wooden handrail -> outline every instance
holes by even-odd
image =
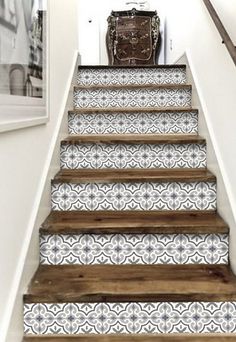
[[[222,22],[219,17],[210,0],[203,0],[211,16],[211,17],[215,24],[222,38],[223,42],[228,50],[228,51],[230,55],[233,60],[233,61],[236,66],[236,49],[231,39]]]

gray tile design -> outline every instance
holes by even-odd
[[[216,182],[193,182],[189,183],[175,182],[145,183],[83,183],[79,184],[61,183],[56,183],[52,185],[52,210],[216,210]]]
[[[87,88],[77,88],[74,93],[74,107],[80,109],[96,109],[104,108],[102,109],[131,108],[155,108],[166,107],[164,108],[173,107],[191,107],[191,92],[190,88],[115,88],[111,89],[101,88],[95,88],[91,89]]]
[[[191,107],[191,90],[186,88],[142,88],[143,85],[186,84],[186,73],[184,68],[127,68],[110,68],[100,69],[79,69],[77,82],[85,89],[78,89],[74,94],[74,107],[80,109],[114,109],[112,113],[70,113],[68,122],[70,134],[198,134],[198,116],[196,112],[171,112],[171,108]],[[105,303],[33,303],[24,305],[24,331],[26,335],[74,335],[97,334],[218,334],[236,333],[236,302],[204,302],[200,302]],[[78,264],[82,265],[111,264],[115,265],[136,264],[228,264],[228,234],[80,234],[76,235],[62,234],[40,235],[40,263],[46,265],[61,265]],[[216,182],[173,182],[101,183],[53,183],[51,197],[53,210],[187,210],[216,210]],[[173,168],[206,167],[206,146],[197,144],[176,145],[172,144],[153,145],[105,144],[83,144],[77,145],[63,144],[61,150],[61,168]],[[169,112],[138,112],[141,108],[162,108],[166,108]],[[141,88],[106,89],[101,86],[126,86],[137,85]],[[121,108],[134,108],[137,112],[129,113],[114,111]],[[85,88],[91,86],[99,87],[92,89]]]
[[[120,265],[125,264],[224,264],[228,264],[228,235],[224,234],[200,234],[196,235],[190,234],[103,234],[94,234],[65,235],[42,235],[40,238],[40,263],[46,265],[63,265],[76,264],[83,265],[106,264]]]
[[[206,144],[125,144],[91,143],[72,144],[68,143],[63,143],[61,147],[61,169],[100,169],[111,168],[116,169],[139,168],[206,168]]]
[[[172,302],[138,303],[80,303],[28,304],[24,305],[24,328],[25,334],[46,334],[50,335],[78,334],[161,334],[167,333],[169,334],[190,333],[236,333],[236,302]]]
[[[186,83],[186,68],[157,68],[143,68],[141,67],[135,68],[130,68],[93,68],[79,69],[77,79],[77,84],[84,86],[94,86],[101,85],[105,86],[116,85],[137,85],[160,84],[182,84]]]
[[[146,112],[139,112],[121,113],[117,112],[105,113],[95,113],[91,114],[85,113],[70,113],[68,120],[69,134],[196,134],[198,131],[198,113],[194,111],[190,112],[154,112],[150,113]]]

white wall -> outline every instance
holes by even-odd
[[[234,43],[235,46],[236,44],[236,28],[235,30],[236,24],[235,16],[236,10],[236,5],[235,0],[229,0],[225,1],[219,0],[211,0],[212,3],[215,8],[216,11],[219,15],[222,22],[229,34]]]
[[[94,65],[99,64],[100,54],[99,48],[100,34],[99,28],[100,8],[100,3],[102,5],[104,0],[100,1],[86,0],[78,0],[78,43],[79,49],[81,56],[81,63],[85,65]]]
[[[173,63],[186,51],[190,62],[192,71],[199,96],[208,130],[223,180],[218,182],[218,210],[230,225],[230,244],[231,242],[230,255],[231,263],[235,273],[236,271],[236,227],[235,223],[236,215],[236,160],[234,151],[236,144],[236,136],[235,132],[236,122],[236,117],[235,113],[236,105],[236,68],[232,60],[225,47],[221,42],[221,38],[206,9],[205,6],[201,0],[179,0],[175,2],[174,0],[166,0],[166,5],[168,9],[167,32],[167,62]],[[225,8],[225,3],[220,0],[213,0],[219,14],[227,7],[227,12],[232,14],[236,12],[236,1],[228,1]],[[226,14],[224,17],[224,24],[228,23],[229,27],[236,32],[236,21],[227,21]],[[231,206],[228,205],[227,198],[223,201],[224,185]],[[210,161],[209,165],[214,171],[215,167]],[[173,48],[171,49],[170,44],[171,40]]]
[[[194,0],[190,1],[184,0],[180,0],[176,1],[172,0],[165,0],[165,9],[168,18],[167,29],[168,32],[167,45],[169,61],[179,57],[183,50],[191,46],[195,45],[195,50],[199,56],[204,52],[208,60],[210,56],[209,47],[209,43],[213,41],[215,44],[214,48],[223,52],[225,51],[223,43],[221,47],[222,40],[216,30],[215,26],[212,21],[202,0]],[[232,38],[236,39],[236,22],[233,15],[236,10],[236,2],[233,0],[221,1],[223,0],[211,0],[223,23],[228,30]],[[173,49],[170,52],[170,40],[172,40]],[[200,45],[198,48],[198,41]],[[203,47],[204,51],[200,49]]]
[[[125,4],[126,0],[102,0],[98,1],[90,0],[78,0],[78,9],[79,23],[78,27],[79,45],[79,49],[81,56],[83,65],[108,65],[108,60],[106,48],[107,19],[112,10],[123,10],[126,8]],[[149,0],[150,10],[157,10],[161,20],[161,31],[164,32],[165,16],[165,0]],[[160,54],[160,58],[159,63],[164,63],[164,41],[163,44],[163,48]]]
[[[67,0],[48,0],[49,9],[50,54],[49,60],[50,76],[50,96],[49,109],[50,121],[45,125],[0,134],[1,182],[1,190],[0,206],[1,210],[0,221],[1,232],[0,247],[0,268],[1,272],[0,293],[0,341],[21,341],[22,327],[22,294],[25,290],[28,282],[38,263],[38,249],[37,245],[39,225],[50,210],[50,183],[47,176],[54,148],[64,112],[74,66],[77,49],[77,0],[70,0],[70,7]],[[42,198],[42,193],[47,178],[46,189],[38,216],[39,205]],[[13,319],[9,327],[11,315]],[[29,251],[30,240],[32,245]],[[51,170],[52,176],[55,171]]]

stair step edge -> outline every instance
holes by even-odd
[[[79,183],[94,182],[159,182],[197,182],[195,181],[202,182],[207,181],[212,182],[216,182],[216,176],[207,170],[203,169],[184,169],[163,169],[159,170],[153,169],[97,169],[96,172],[92,169],[66,169],[58,172],[58,173],[51,182],[52,184],[73,182]]]
[[[145,112],[150,113],[169,112],[190,112],[198,113],[198,109],[182,107],[177,108],[173,107],[153,108],[146,107],[148,108],[142,107],[144,108],[114,108],[94,109],[93,108],[87,109],[89,108],[81,109],[77,108],[69,110],[68,113],[71,114],[79,113],[88,114],[95,113],[93,114],[100,113],[110,113],[115,112],[119,113],[126,112]]]
[[[177,68],[182,68],[186,69],[186,64],[161,64],[157,65],[118,65],[120,66],[113,65],[81,65],[77,68],[80,70],[81,69],[141,69],[139,68],[146,69],[166,69],[168,68],[173,69]]]
[[[184,342],[236,342],[236,334],[221,334],[217,333],[213,334],[195,334],[192,336],[188,333],[176,335],[177,334],[163,334],[159,335],[155,334],[151,335],[147,334],[142,334],[136,335],[132,334],[128,335],[124,334],[119,334],[115,335],[111,334],[107,335],[72,335],[52,335],[30,336],[24,336],[23,342],[36,342],[40,341],[49,342],[55,342],[59,341],[64,342],[70,342],[71,340],[79,342]]]
[[[168,90],[177,89],[186,89],[191,91],[192,89],[192,85],[190,84],[161,84],[157,85],[153,84],[154,85],[124,85],[126,86],[120,85],[100,85],[88,86],[76,85],[74,86],[74,90],[75,92],[81,90],[86,90],[107,89],[105,90],[128,89],[145,89],[149,90],[154,89],[170,89]]]
[[[62,265],[56,266],[44,265],[40,265],[31,282],[28,293],[24,297],[25,303],[34,303],[38,302],[53,303],[65,303],[69,302],[80,303],[98,303],[105,302],[109,303],[152,302],[215,302],[236,301],[236,278],[228,265],[199,265],[187,264],[185,265],[73,265]],[[70,290],[65,293],[65,289],[69,286]]]
[[[61,141],[61,144],[71,143],[106,143],[110,144],[115,143],[140,144],[206,144],[206,139],[194,134],[189,135],[189,134],[179,136],[174,134],[170,135],[160,135],[148,134],[150,135],[144,134],[104,134],[106,135],[94,134],[89,135],[87,134],[81,134],[77,135],[73,135],[69,136]]]
[[[179,211],[167,212],[163,211],[154,212],[146,211],[137,213],[132,211],[128,212],[112,212],[106,211],[96,212],[80,212],[66,211],[64,212],[52,211],[48,216],[40,228],[40,234],[57,234],[55,233],[70,234],[88,233],[99,234],[104,233],[108,234],[121,233],[133,234],[176,233],[180,232],[187,234],[193,233],[204,234],[218,233],[229,234],[229,228],[226,222],[214,211],[184,212]]]
[[[100,228],[94,227],[84,228],[80,227],[76,228],[67,227],[66,224],[64,229],[58,229],[50,227],[46,228],[41,227],[39,231],[41,235],[78,235],[87,234],[96,235],[105,234],[109,235],[120,234],[124,235],[125,234],[135,235],[139,234],[143,235],[152,234],[157,234],[165,235],[163,234],[184,235],[200,235],[223,234],[229,234],[229,227],[212,228],[214,227],[196,227],[195,229],[192,227],[187,228],[177,227],[142,227],[138,228],[120,227],[114,228],[116,227],[108,227]]]

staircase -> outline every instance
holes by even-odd
[[[228,226],[216,212],[216,177],[207,169],[205,140],[198,135],[198,111],[191,107],[191,85],[186,85],[186,66],[182,65],[147,67],[79,67],[78,83],[74,90],[74,109],[68,113],[69,137],[61,142],[61,169],[51,183],[52,211],[40,229],[40,265],[24,297],[24,315],[25,341],[35,341],[128,342],[167,342],[236,341],[236,301],[236,278],[230,270],[228,256]]]

